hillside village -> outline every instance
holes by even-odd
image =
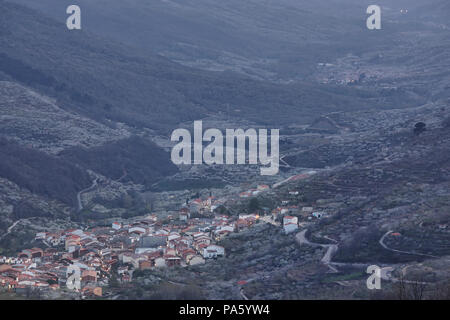
[[[434,148],[430,140],[438,146],[448,146],[448,128],[442,120],[448,118],[447,110],[429,105],[402,112],[403,117],[393,115],[396,111],[382,112],[371,118],[366,114],[360,115],[365,125],[354,129],[359,134],[340,135],[333,144],[340,147],[350,144],[362,152],[332,168],[318,168],[313,171],[292,170],[272,185],[252,183],[213,191],[217,196],[207,195],[205,190],[189,199],[191,192],[165,193],[160,202],[170,205],[171,210],[149,210],[150,214],[114,220],[100,226],[86,228],[76,224],[66,227],[54,227],[37,231],[30,248],[0,259],[0,285],[2,290],[25,294],[30,291],[53,292],[57,297],[68,292],[66,286],[68,266],[75,265],[81,269],[81,292],[70,292],[81,297],[108,297],[111,283],[118,282],[123,286],[134,286],[138,271],[167,270],[197,280],[209,272],[202,265],[209,265],[214,270],[229,270],[225,281],[233,288],[238,280],[246,279],[251,285],[245,285],[246,295],[256,297],[276,297],[279,290],[263,291],[254,289],[265,287],[269,278],[276,284],[285,277],[286,268],[299,268],[296,272],[304,272],[302,265],[310,263],[315,275],[321,275],[323,264],[326,272],[334,270],[336,263],[349,267],[353,263],[386,263],[393,265],[448,255],[448,168],[442,164],[423,170],[423,161],[445,161],[449,154]],[[407,119],[426,119],[428,130],[419,137],[410,132],[413,122]],[[298,276],[295,287],[283,290],[291,294],[312,283],[322,285],[315,278],[309,282]],[[270,224],[270,230],[280,230],[270,236],[257,235],[256,224]],[[279,259],[272,246],[273,241],[278,241],[280,248],[286,248],[285,259]],[[332,154],[329,144],[315,150],[316,154]],[[386,126],[380,136],[371,134],[370,130],[378,130],[379,122]],[[265,265],[250,254],[254,254],[269,261]],[[255,200],[259,201],[258,209],[252,209],[250,205]],[[257,243],[267,241],[263,248],[253,248]],[[225,293],[223,297],[238,297],[238,293]],[[257,269],[267,278],[254,277]],[[378,141],[365,141],[368,136],[377,137]],[[15,222],[7,228],[15,234]],[[408,163],[408,170],[404,169],[404,163]],[[215,298],[220,294],[212,290]],[[434,155],[431,160],[424,155]],[[291,240],[286,247],[284,240]],[[301,234],[304,238],[291,236]]]
[[[299,229],[299,218],[305,220],[321,217],[321,213],[314,212],[312,207],[299,208],[295,205],[289,205],[289,200],[282,201],[280,206],[262,216],[256,213],[243,213],[236,216],[214,213],[226,200],[210,196],[205,199],[198,198],[188,201],[179,209],[178,214],[160,218],[155,214],[150,214],[144,217],[112,222],[109,227],[97,227],[85,229],[71,229],[37,232],[34,240],[41,244],[44,249],[36,247],[23,250],[13,257],[0,256],[0,288],[5,291],[15,292],[20,294],[35,291],[66,289],[69,273],[68,268],[71,264],[80,268],[81,298],[98,297],[103,296],[103,289],[116,279],[120,283],[131,283],[134,270],[149,270],[179,266],[184,267],[208,263],[208,260],[226,256],[225,249],[217,243],[231,233],[244,230],[259,222],[269,223],[282,228],[287,235]],[[236,199],[251,197],[272,190],[268,185],[259,185],[255,188],[240,192]],[[305,178],[309,175],[295,175],[288,180]],[[288,193],[293,197],[298,196],[298,190]]]
[[[86,0],[82,6],[94,16],[88,32],[68,31],[60,20],[65,11],[53,8],[58,1],[0,0],[0,143],[3,152],[0,158],[0,299],[208,299],[254,300],[279,299],[450,299],[450,73],[449,0],[411,0],[406,11],[401,3],[383,0],[383,29],[368,33],[364,25],[366,6],[355,0],[343,0],[334,7],[327,1],[274,1],[270,3],[227,1],[160,2],[149,6],[126,0],[104,12],[104,8]],[[191,130],[192,122],[201,120],[208,129],[244,128],[279,128],[279,174],[262,177],[259,165],[176,165],[171,159],[172,140],[169,135],[176,127]],[[375,292],[367,288],[367,266],[373,265],[392,270],[383,277],[383,290]],[[126,17],[118,14],[130,2]],[[119,21],[128,27],[116,32]],[[423,284],[427,292],[416,295]],[[409,282],[412,294],[404,294]]]

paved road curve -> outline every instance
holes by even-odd
[[[439,257],[431,255],[419,253],[409,251],[405,251],[389,248],[384,242],[385,238],[393,232],[392,230],[391,230],[387,232],[380,238],[379,243],[384,249],[394,252],[408,254],[414,255],[425,256],[434,258],[438,258]]]
[[[12,231],[16,226],[18,224],[23,221],[28,220],[26,219],[20,219],[16,221],[9,227],[8,228],[6,233],[0,236],[0,240],[2,239],[12,232]]]
[[[81,199],[81,195],[84,193],[88,192],[92,190],[97,187],[98,178],[95,178],[91,186],[78,192],[77,195],[78,211],[81,211],[83,208],[82,200]]]
[[[333,273],[337,273],[338,271],[331,263],[332,256],[336,253],[338,249],[338,245],[336,244],[323,244],[313,243],[308,240],[305,235],[307,231],[307,229],[304,230],[296,234],[296,241],[297,241],[299,245],[305,244],[318,247],[327,248],[327,250],[325,254],[321,260],[321,262],[325,264]]]

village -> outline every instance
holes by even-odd
[[[128,220],[112,222],[110,226],[81,229],[70,229],[55,231],[38,232],[35,236],[35,241],[42,244],[43,249],[38,247],[23,250],[14,257],[0,256],[0,290],[14,292],[18,294],[25,294],[31,290],[36,291],[67,289],[68,278],[72,275],[68,266],[77,266],[80,271],[80,288],[79,293],[81,298],[102,297],[104,289],[113,279],[121,283],[131,283],[134,270],[148,270],[178,266],[183,267],[204,264],[210,259],[217,259],[226,255],[225,249],[217,243],[232,232],[239,232],[251,227],[256,223],[268,223],[282,228],[287,235],[299,229],[298,217],[289,215],[292,213],[299,214],[298,206],[289,206],[287,201],[282,202],[281,206],[262,216],[257,213],[233,215],[220,214],[215,210],[225,202],[210,195],[209,197],[186,200],[176,215],[168,215],[161,218],[154,214]],[[240,193],[236,198],[252,197],[270,190],[269,185],[258,185],[258,187]],[[306,206],[300,210],[310,217],[320,218],[320,213],[312,212],[312,208]],[[299,191],[291,191],[293,196]]]

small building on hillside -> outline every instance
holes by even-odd
[[[325,216],[326,215],[322,212],[313,212],[312,215],[314,217],[318,219],[319,219]]]
[[[205,259],[216,258],[220,256],[224,256],[225,254],[225,250],[223,247],[216,245],[209,245],[205,247],[204,246],[202,254]]]
[[[119,222],[113,222],[112,225],[112,229],[117,230],[121,229],[122,228],[122,224]]]
[[[296,231],[298,228],[298,218],[294,216],[286,216],[284,217],[283,218],[283,226],[284,232],[287,234]]]

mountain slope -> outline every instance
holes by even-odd
[[[88,33],[68,30],[64,25],[27,8],[0,0],[0,24],[2,35],[0,39],[1,57],[20,66],[12,70],[4,67],[0,71],[14,80],[23,82],[25,76],[19,72],[35,74],[30,86],[55,98],[62,107],[80,113],[107,124],[109,120],[127,123],[132,126],[147,127],[164,131],[172,131],[179,122],[190,121],[225,111],[228,104],[232,106],[230,117],[247,119],[260,123],[267,123],[269,118],[272,125],[283,123],[306,123],[318,114],[332,111],[366,109],[376,105],[382,108],[403,107],[414,102],[402,91],[386,97],[382,92],[328,86],[306,83],[291,85],[281,85],[253,80],[228,72],[221,73],[205,72],[181,66],[160,56],[135,53],[132,49],[103,40]]]
[[[56,199],[70,206],[74,206],[77,192],[89,186],[92,181],[86,171],[72,163],[30,148],[26,148],[0,137],[0,146],[3,154],[0,160],[0,176],[5,178],[24,188],[28,189],[33,193],[47,197],[49,199]]]
[[[211,70],[233,70],[260,78],[277,78],[277,74],[305,75],[312,71],[314,63],[357,49],[362,50],[370,45],[375,39],[362,32],[365,26],[358,12],[364,17],[365,11],[361,6],[338,1],[320,0],[312,4],[305,0],[282,0],[272,1],[248,0],[244,1],[232,0],[224,1],[198,0],[178,1],[101,0],[95,1],[81,0],[76,3],[82,8],[85,29],[127,44],[161,54],[189,65]],[[63,12],[72,3],[68,0],[42,0],[38,2],[29,0],[18,1],[41,11],[63,22],[66,17]],[[296,70],[289,70],[287,64],[292,65],[295,59]]]
[[[61,157],[71,162],[79,164],[84,167],[116,180],[123,177],[122,181],[130,181],[145,185],[148,187],[160,179],[174,174],[178,171],[177,167],[171,162],[169,154],[158,147],[155,144],[140,137],[135,136],[89,149],[77,147],[69,148],[60,153]]]
[[[0,123],[0,135],[16,141],[23,146],[31,146],[44,152],[56,155],[61,151],[71,146],[82,146],[87,148],[126,138],[130,135],[126,128],[118,128],[114,129],[89,119],[62,109],[53,100],[26,87],[10,81],[0,81]]]

